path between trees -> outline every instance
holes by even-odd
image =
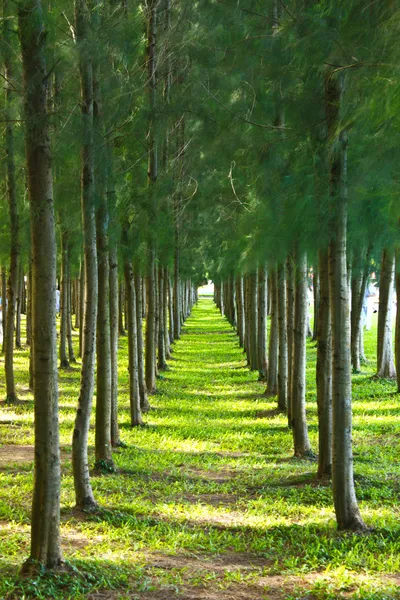
[[[292,439],[284,416],[276,412],[276,400],[263,397],[264,387],[248,369],[235,332],[221,316],[210,299],[200,299],[175,346],[170,368],[159,381],[159,392],[151,398],[153,409],[147,416],[147,428],[130,428],[126,363],[127,338],[120,339],[120,394],[121,436],[128,446],[114,454],[119,473],[107,476],[93,475],[93,493],[104,511],[94,515],[77,513],[73,507],[73,491],[69,455],[74,412],[79,380],[79,368],[60,374],[61,437],[63,470],[62,487],[62,544],[65,558],[76,563],[82,575],[70,582],[71,598],[159,600],[175,598],[183,600],[255,600],[301,598],[328,598],[331,589],[337,598],[351,598],[357,591],[392,590],[399,582],[393,577],[380,572],[376,562],[381,542],[379,535],[359,538],[357,553],[351,550],[355,540],[336,531],[330,486],[315,484],[315,463],[292,459]],[[8,539],[14,534],[18,555],[13,559],[18,566],[23,554],[28,552],[30,499],[32,481],[28,465],[21,471],[21,461],[32,461],[26,409],[21,407],[11,416],[15,429],[24,424],[24,439],[14,465],[10,446],[0,449],[1,506],[0,535]],[[386,540],[386,567],[388,572],[395,572],[396,545],[396,540]],[[9,555],[2,557],[0,552],[6,573],[11,564]],[[361,559],[364,566],[364,575],[355,572]],[[16,444],[16,439],[11,429],[8,444]],[[308,416],[315,421],[315,408],[311,405]],[[15,493],[15,475],[18,479],[19,494]],[[312,443],[316,447],[316,438],[311,427]],[[91,571],[92,579],[85,577],[86,569]],[[3,420],[11,417],[4,408]],[[1,460],[2,452],[7,454],[8,460]]]

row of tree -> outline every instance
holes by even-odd
[[[21,312],[26,314],[26,342],[30,349],[30,383],[35,403],[35,479],[33,495],[31,554],[24,568],[28,573],[40,566],[55,567],[61,563],[59,532],[60,492],[60,458],[58,424],[58,368],[67,369],[76,361],[72,339],[73,328],[79,329],[80,389],[72,442],[72,463],[77,507],[90,511],[97,506],[91,486],[88,456],[88,436],[94,394],[96,398],[95,429],[95,467],[104,473],[115,470],[111,449],[121,444],[118,425],[118,338],[126,330],[128,342],[131,426],[139,426],[150,407],[149,395],[155,393],[158,372],[166,368],[173,342],[180,337],[181,328],[196,299],[196,271],[191,266],[191,243],[180,227],[191,219],[183,207],[185,182],[184,129],[182,114],[159,125],[158,112],[159,95],[167,105],[173,83],[172,66],[161,69],[164,60],[170,63],[167,36],[157,36],[160,23],[166,35],[169,26],[171,6],[167,2],[160,13],[160,2],[152,1],[130,13],[126,3],[76,0],[72,14],[70,3],[42,3],[38,0],[3,1],[3,58],[6,93],[4,101],[5,193],[9,217],[2,231],[2,299],[3,345],[6,382],[6,404],[18,403],[14,366],[14,347],[20,345]],[[139,69],[135,85],[143,86],[137,108],[133,107],[133,78],[126,87],[123,78]],[[140,169],[147,160],[148,174],[133,183],[130,163],[139,161]],[[129,132],[137,109],[140,113],[140,133]],[[127,103],[112,96],[117,84],[129,97]],[[30,240],[26,242],[22,230],[30,225]],[[55,32],[66,24],[70,28],[59,37]],[[109,30],[115,28],[123,39],[111,37]],[[25,188],[28,192],[30,213],[27,219]],[[159,186],[159,172],[169,181]],[[59,293],[60,322],[56,317]],[[25,142],[26,164],[21,140]],[[161,93],[158,79],[164,80]],[[22,69],[17,59],[22,55]]]
[[[164,368],[172,340],[179,337],[182,320],[195,298],[195,287],[207,271],[217,284],[217,302],[236,326],[250,364],[267,382],[268,393],[277,394],[280,408],[287,410],[297,456],[310,454],[305,415],[305,359],[307,327],[307,276],[312,267],[317,312],[314,335],[318,345],[318,401],[320,417],[320,475],[332,473],[336,514],[340,529],[362,529],[364,525],[355,500],[351,443],[351,362],[358,371],[362,354],[361,307],[370,270],[381,274],[378,374],[393,376],[390,309],[399,221],[397,167],[398,90],[397,82],[399,10],[392,0],[378,2],[317,0],[198,0],[188,3],[181,0],[74,0],[3,0],[3,77],[6,94],[2,97],[4,206],[0,216],[0,258],[8,279],[8,302],[4,342],[8,402],[16,401],[12,362],[18,290],[27,291],[27,324],[36,415],[36,462],[31,559],[49,567],[58,564],[61,556],[58,538],[59,487],[60,483],[57,414],[57,369],[73,361],[71,338],[73,311],[80,334],[81,384],[73,442],[73,462],[77,502],[82,506],[93,506],[87,459],[87,435],[93,395],[96,387],[96,462],[102,469],[112,469],[111,440],[117,444],[117,345],[123,312],[129,335],[130,383],[132,424],[139,424],[156,384],[157,370]],[[56,336],[56,275],[62,288],[59,345]],[[267,345],[265,324],[268,280],[271,330]],[[141,342],[143,312],[146,316],[144,356]]]

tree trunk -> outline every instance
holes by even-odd
[[[147,45],[146,49],[147,59],[148,86],[149,122],[148,141],[148,209],[149,221],[155,226],[157,215],[157,196],[156,192],[158,175],[158,151],[156,127],[157,123],[157,72],[158,68],[157,61],[157,18],[158,0],[148,0],[147,5]],[[147,267],[148,303],[148,309],[146,325],[146,358],[145,362],[146,386],[149,394],[155,393],[156,389],[156,329],[157,325],[156,266],[156,243],[153,230],[150,230],[148,242],[148,263]]]
[[[117,248],[115,243],[111,243],[110,246],[109,265],[110,269],[110,334],[111,360],[111,443],[114,448],[120,446],[121,442],[120,437],[118,417],[118,333],[119,335],[118,326],[118,255]]]
[[[285,263],[280,263],[277,269],[277,301],[279,346],[278,367],[278,409],[287,412],[288,392],[288,347],[286,313],[286,270]]]
[[[267,369],[266,340],[266,323],[267,313],[266,304],[267,282],[267,278],[265,266],[261,266],[258,271],[258,361],[259,379],[263,381],[266,379]]]
[[[18,280],[17,293],[16,318],[15,335],[15,347],[20,350],[22,346],[21,341],[21,317],[23,300],[24,290],[24,276],[23,271],[21,265],[19,268]]]
[[[314,311],[313,334],[312,341],[317,341],[318,331],[319,306],[320,298],[320,277],[318,269],[314,269],[313,276],[313,289]]]
[[[397,390],[400,394],[400,246],[396,250],[396,273],[395,277],[396,281],[396,287],[397,307],[396,318],[395,341],[395,356],[396,362],[397,384]]]
[[[291,407],[292,426],[294,445],[294,455],[297,457],[303,457],[312,456],[311,448],[308,436],[308,432],[306,416],[306,350],[307,328],[308,296],[307,267],[307,262],[305,252],[296,251],[295,256],[295,304],[294,327],[293,354],[293,369]]]
[[[365,527],[358,508],[355,492],[353,474],[351,376],[349,290],[347,276],[347,143],[346,131],[340,133],[339,149],[331,154],[330,171],[330,194],[333,207],[332,229],[333,237],[329,247],[329,272],[332,327],[332,347],[333,357],[332,370],[333,437],[332,490],[337,522],[339,530],[359,530]],[[325,80],[325,102],[327,117],[328,134],[330,139],[337,140],[337,132],[339,125],[339,112],[341,100],[343,80],[341,75],[328,74]]]
[[[68,283],[67,306],[67,333],[68,349],[69,363],[76,363],[76,361],[73,347],[72,326],[72,281],[70,275],[70,263],[71,261],[69,256],[68,263]]]
[[[80,319],[79,324],[79,358],[82,358],[83,350],[84,326],[84,313],[85,291],[85,278],[83,262],[81,258],[80,270],[79,289],[80,287],[79,296],[80,306],[79,311],[79,315]]]
[[[124,266],[125,282],[125,286],[127,298],[128,344],[129,372],[129,393],[130,399],[131,427],[143,425],[140,404],[139,376],[138,365],[138,351],[137,318],[136,294],[132,264],[126,260]]]
[[[332,469],[332,348],[331,315],[329,292],[329,264],[327,251],[319,250],[319,281],[320,287],[318,308],[317,353],[316,376],[317,395],[319,448],[317,478],[331,477]]]
[[[143,343],[143,327],[142,320],[143,316],[142,301],[142,278],[139,269],[136,267],[134,271],[136,305],[137,332],[138,344],[138,375],[140,399],[140,405],[142,413],[148,412],[150,409],[145,379],[145,377]]]
[[[250,276],[250,366],[251,370],[258,370],[258,277],[257,273],[252,273]]]
[[[98,302],[97,325],[97,364],[96,397],[95,442],[95,460],[96,467],[107,472],[115,471],[112,455],[111,434],[111,343],[110,339],[109,270],[108,223],[108,212],[106,200],[104,196],[100,200],[101,204],[97,212],[97,242],[98,264]]]
[[[278,391],[278,347],[279,343],[278,328],[277,292],[277,275],[275,267],[274,269],[270,269],[269,283],[270,291],[270,328],[269,339],[268,362],[267,384],[266,395],[271,397],[277,395]]]
[[[361,361],[364,356],[364,351],[361,347],[363,340],[363,333],[362,316],[363,304],[367,286],[368,280],[370,249],[366,252],[362,251],[361,255],[363,264],[361,268],[360,266],[353,264],[351,284],[351,355],[353,370],[359,372],[361,368]]]
[[[31,256],[29,259],[29,267],[27,279],[27,300],[26,323],[26,342],[28,346],[31,346],[31,335],[32,329],[31,325],[32,309],[32,275],[31,260]]]
[[[67,352],[67,308],[68,300],[67,302],[68,276],[68,233],[64,230],[61,235],[61,279],[60,302],[60,325],[59,342],[60,348],[59,352],[60,356],[60,367],[62,370],[70,367]]]
[[[118,314],[119,322],[119,335],[121,336],[125,336],[126,334],[124,326],[124,322],[123,317],[125,302],[125,297],[124,288],[122,282],[120,282],[119,287],[119,316]]]
[[[2,270],[1,277],[2,291],[1,295],[2,299],[2,328],[3,336],[2,349],[2,353],[5,353],[6,337],[6,332],[7,310],[7,277],[6,268],[3,267]]]
[[[244,295],[243,276],[239,274],[236,278],[236,291],[237,313],[237,330],[239,338],[239,343],[240,347],[244,348],[245,328],[245,323],[244,300]]]
[[[173,344],[174,340],[174,308],[173,291],[173,287],[170,275],[168,273],[168,301],[169,321],[168,334],[169,332],[170,353],[172,353],[171,345]]]
[[[17,203],[14,150],[14,124],[12,120],[12,83],[14,79],[13,66],[13,40],[12,21],[14,14],[14,7],[11,0],[3,0],[3,50],[6,88],[5,135],[4,141],[6,161],[6,183],[10,223],[10,266],[7,295],[8,303],[6,310],[7,314],[6,319],[3,308],[3,350],[5,354],[6,403],[13,403],[17,401],[14,377],[14,336],[15,316],[19,271],[19,256],[20,252],[18,207]],[[4,306],[6,297],[3,292],[2,299]]]
[[[155,329],[156,325],[155,310],[156,310],[155,305],[156,300],[155,293],[155,265],[153,252],[150,252],[148,271],[148,276],[146,281],[147,293],[147,304],[148,308],[147,312],[146,331],[145,356],[145,367],[146,387],[149,394],[155,393],[156,389],[155,343]]]
[[[32,510],[32,529],[30,557],[24,567],[25,572],[37,571],[39,566],[50,568],[61,564],[61,554],[59,529],[60,513],[60,450],[59,446],[56,307],[56,242],[50,143],[49,138],[49,122],[47,112],[47,80],[48,74],[45,58],[45,36],[43,30],[41,4],[39,0],[24,0],[18,4],[19,32],[22,50],[24,80],[25,120],[25,135],[30,207],[33,296],[32,326],[33,342],[35,428],[34,483]]]
[[[170,357],[170,346],[168,326],[168,304],[169,284],[169,280],[168,269],[164,267],[163,279],[164,277],[163,288],[163,294],[161,306],[163,313],[162,317],[163,321],[164,333],[164,339],[165,357],[167,361]]]
[[[288,351],[288,400],[287,404],[288,418],[288,424],[291,428],[292,420],[292,399],[293,377],[293,359],[294,337],[294,307],[295,303],[294,290],[294,272],[293,257],[290,253],[286,262],[286,283],[287,305],[287,329]]]
[[[392,313],[393,295],[394,273],[394,251],[385,249],[382,255],[379,296],[378,327],[377,362],[377,377],[382,378],[396,378],[396,371],[393,359],[392,332]]]
[[[86,0],[75,0],[76,35],[78,44],[81,87],[81,104],[83,132],[81,166],[82,170],[81,187],[81,200],[84,265],[85,297],[83,317],[82,361],[79,399],[72,441],[72,458],[76,503],[79,508],[90,510],[96,506],[90,482],[87,448],[94,387],[94,367],[95,363],[98,285],[96,230],[94,186],[94,151],[93,128],[93,75],[92,64],[85,45],[88,25],[89,13]]]

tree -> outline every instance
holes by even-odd
[[[35,409],[35,464],[30,557],[23,567],[28,574],[40,567],[51,568],[59,566],[62,560],[61,555],[59,527],[60,513],[60,455],[58,425],[58,394],[56,312],[56,244],[53,188],[47,104],[48,73],[45,56],[46,50],[46,37],[40,0],[22,0],[18,6],[19,35],[22,49],[25,101],[24,106],[27,168],[31,226],[33,303],[32,313],[33,369],[33,389]]]

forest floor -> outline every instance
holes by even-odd
[[[118,472],[111,475],[92,474],[92,485],[101,510],[91,515],[75,511],[70,454],[72,430],[78,394],[79,366],[60,372],[60,422],[62,453],[62,545],[67,568],[59,573],[43,574],[32,580],[19,579],[17,570],[29,552],[29,525],[33,471],[33,405],[28,386],[27,349],[15,352],[20,404],[12,407],[0,405],[0,599],[172,600],[362,599],[377,600],[400,598],[400,448],[400,405],[394,382],[373,380],[376,328],[366,334],[366,352],[370,361],[361,374],[354,375],[354,439],[356,488],[362,514],[371,530],[365,535],[340,534],[336,529],[330,485],[315,481],[316,463],[294,459],[291,435],[284,416],[276,411],[276,400],[263,397],[265,385],[257,381],[257,375],[248,371],[234,332],[208,299],[202,299],[185,326],[181,341],[176,342],[170,368],[159,380],[159,392],[151,398],[153,409],[146,417],[147,427],[132,430],[129,425],[127,339],[120,338],[120,388],[121,436],[127,446],[114,453]],[[315,396],[315,344],[308,342],[308,409],[312,447],[317,448],[317,418]],[[90,458],[93,463],[93,428],[90,433]],[[0,396],[4,397],[4,377],[0,378]]]

